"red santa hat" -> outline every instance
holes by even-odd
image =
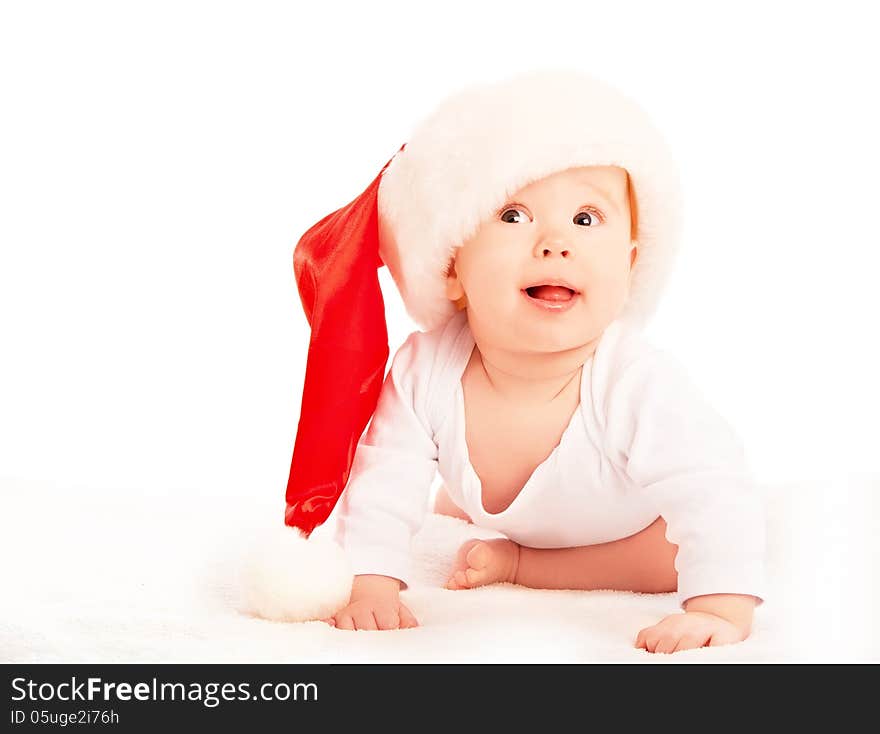
[[[287,488],[284,527],[272,538],[265,539],[244,570],[244,609],[270,619],[296,621],[328,617],[348,602],[353,577],[342,550],[332,541],[308,537],[331,514],[347,483],[357,445],[377,405],[389,352],[384,306],[377,268],[387,266],[410,317],[425,331],[440,326],[457,311],[445,293],[446,270],[456,249],[518,189],[555,172],[579,166],[616,166],[626,169],[638,212],[638,231],[632,234],[640,252],[632,274],[630,294],[620,318],[641,327],[654,310],[671,267],[680,235],[682,203],[679,173],[664,138],[641,107],[609,84],[577,70],[540,70],[520,74],[499,82],[475,84],[446,99],[418,127],[359,197],[315,223],[300,239],[294,251],[294,268],[300,296],[311,330],[301,410]]]

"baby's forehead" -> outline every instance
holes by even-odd
[[[551,173],[543,177],[530,182],[518,190],[516,195],[527,196],[531,194],[540,194],[546,191],[570,190],[597,191],[613,201],[622,201],[626,194],[627,170],[618,166],[576,166]]]
[[[616,196],[624,192],[627,178],[627,170],[621,167],[607,165],[603,166],[581,166],[560,170],[533,181],[522,187],[519,191],[526,192],[551,187],[581,187],[598,189],[610,195]]]
[[[599,186],[616,183],[625,183],[627,174],[626,169],[619,166],[575,166],[550,173],[530,183],[529,186],[536,186],[548,183],[593,184]]]

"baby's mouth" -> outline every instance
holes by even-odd
[[[570,301],[576,293],[571,289],[563,286],[545,285],[537,285],[524,289],[527,294],[534,299],[555,302]]]

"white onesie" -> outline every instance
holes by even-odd
[[[429,493],[438,469],[452,501],[469,515],[476,525],[498,531],[517,543],[534,548],[558,548],[603,543],[636,534],[662,515],[667,525],[666,539],[677,545],[678,604],[694,596],[717,593],[753,594],[761,605],[765,597],[765,521],[763,500],[749,471],[740,442],[728,423],[709,405],[674,357],[648,343],[638,331],[618,320],[607,326],[593,355],[583,364],[579,404],[553,453],[537,467],[510,506],[497,514],[484,511],[480,481],[468,458],[461,377],[476,345],[463,310],[443,325],[429,332],[413,331],[392,358],[373,417],[358,442],[348,483],[340,500],[336,537],[351,561],[355,574],[381,574],[399,579],[405,589],[411,574],[410,542],[429,512]]]

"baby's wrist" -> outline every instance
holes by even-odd
[[[734,624],[746,637],[750,632],[753,620],[755,604],[755,598],[749,595],[727,594],[713,594],[693,597],[685,602],[685,612],[700,612],[714,615]]]
[[[351,601],[367,596],[371,597],[382,596],[399,597],[400,583],[399,579],[383,575],[371,574],[355,575],[352,586]]]

